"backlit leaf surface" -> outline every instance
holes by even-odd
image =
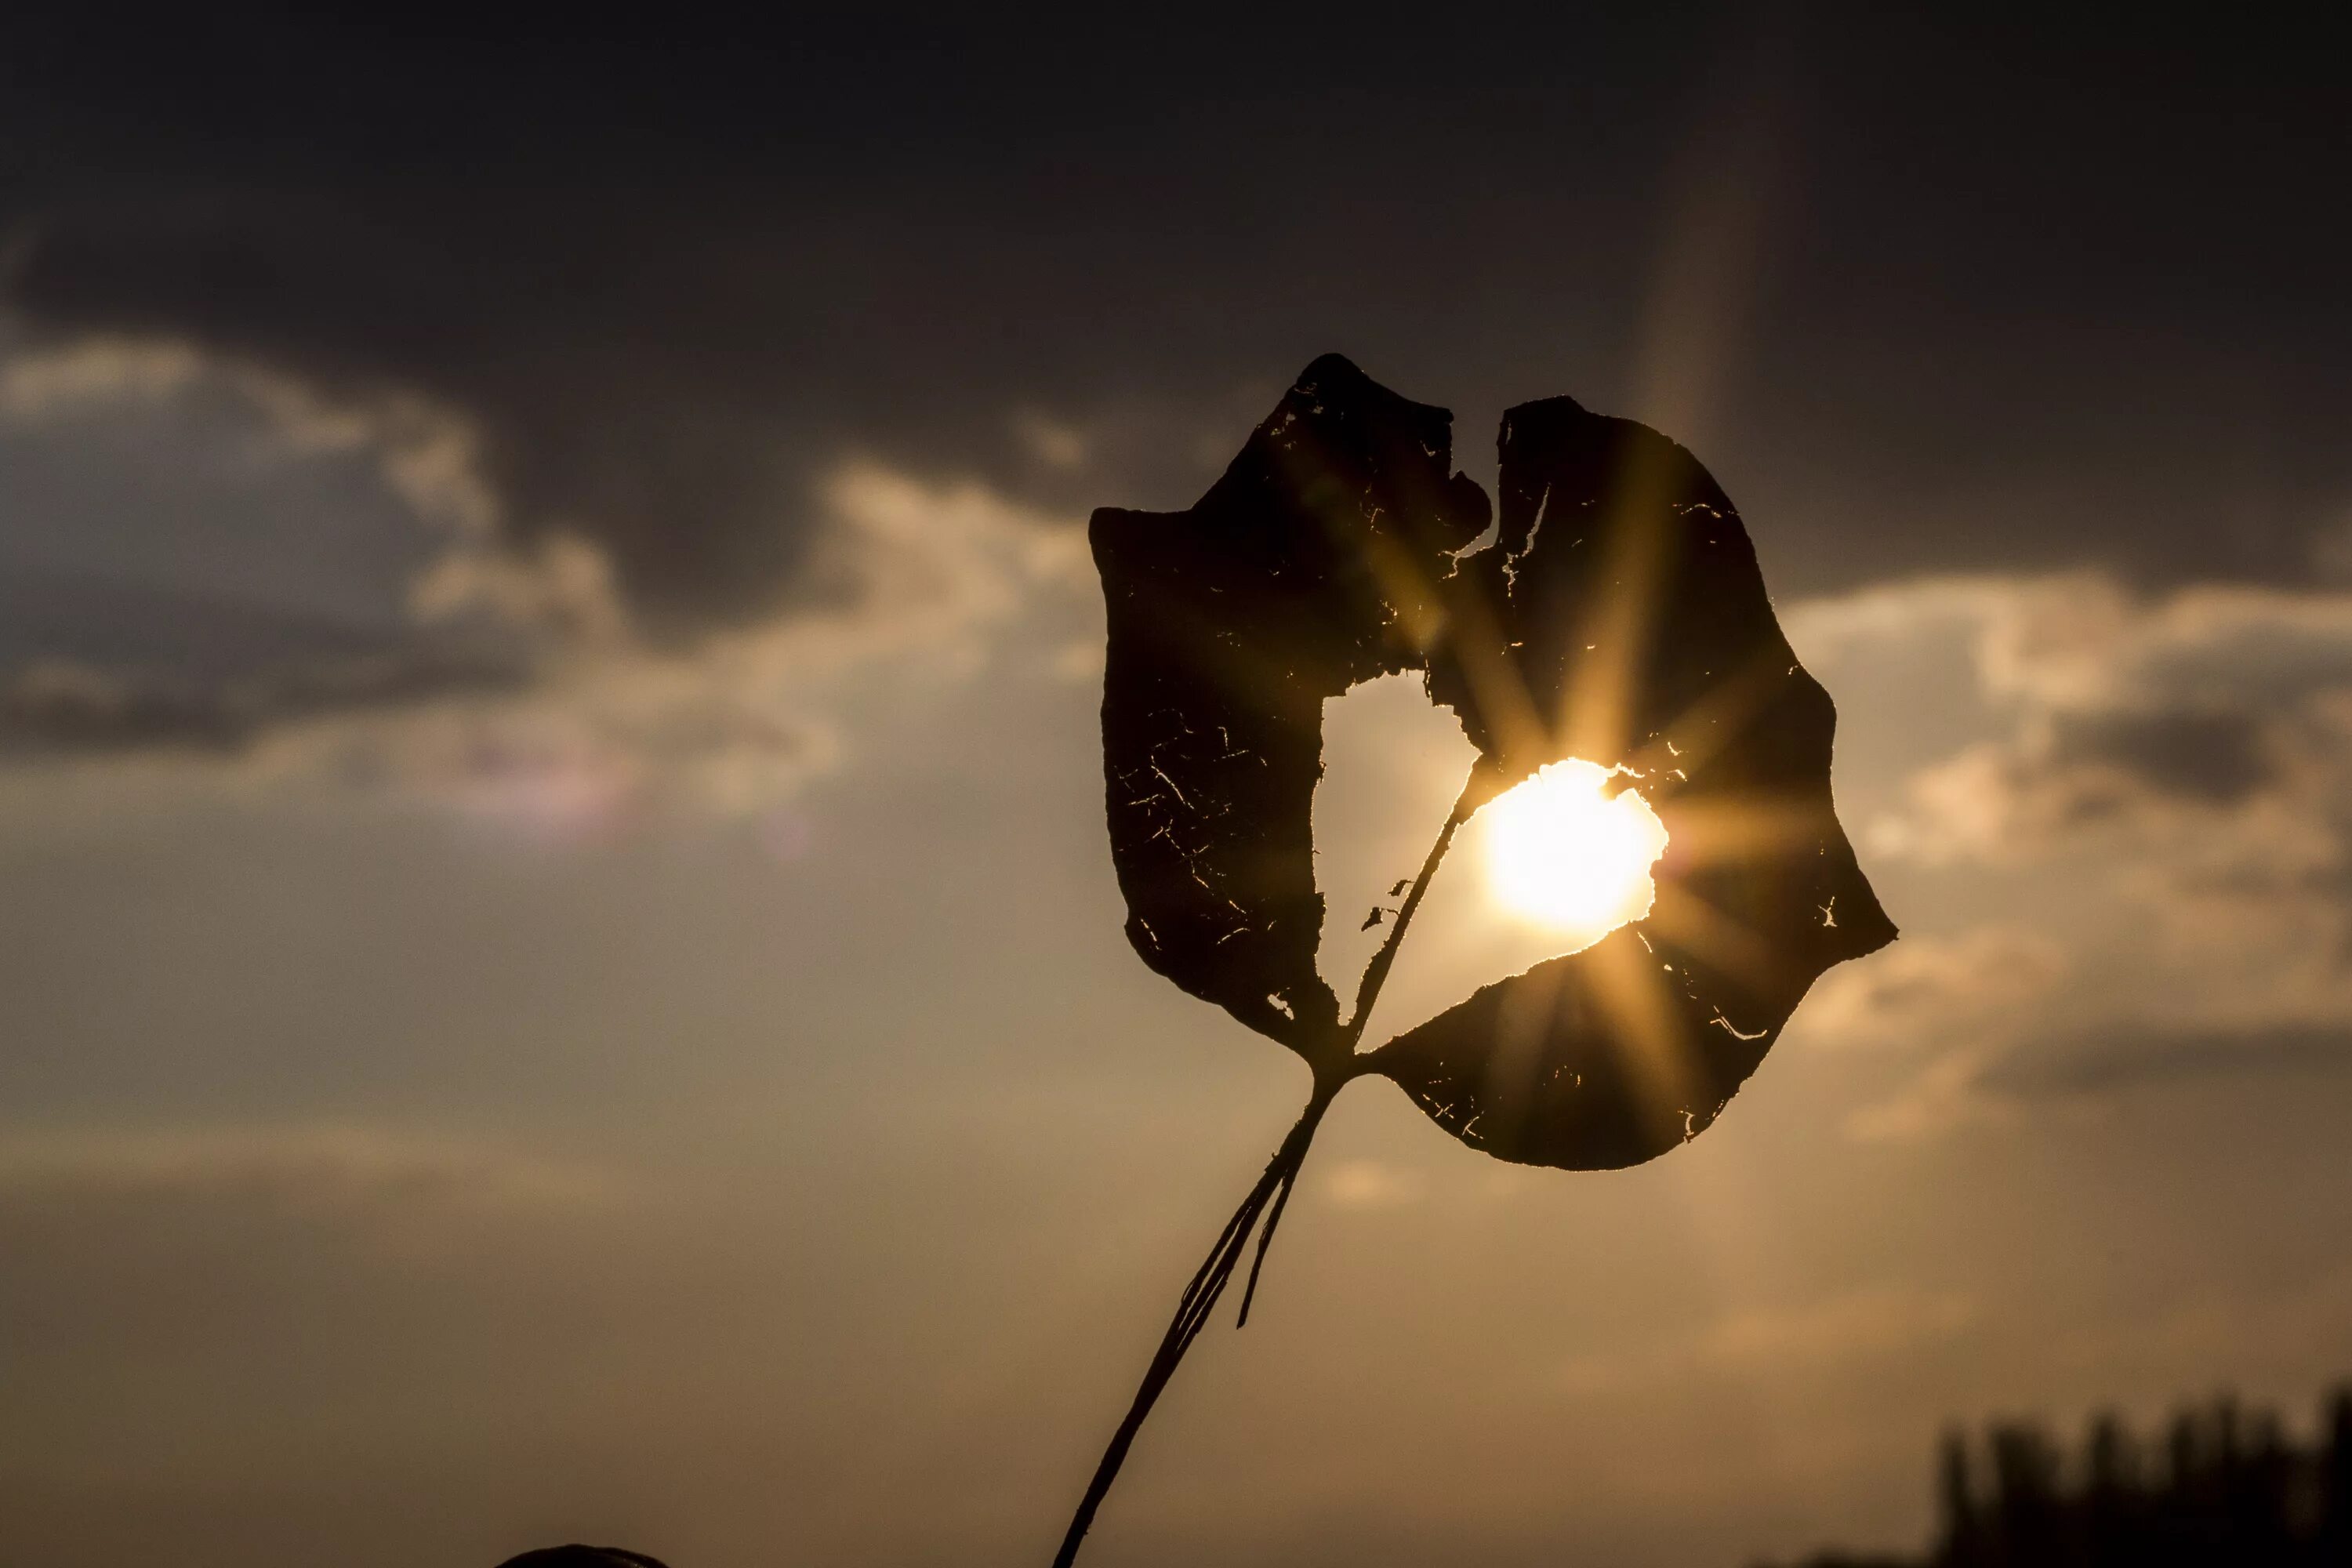
[[[1696,1135],[1754,1070],[1814,978],[1894,936],[1836,821],[1829,785],[1834,709],[1781,636],[1740,515],[1695,457],[1659,433],[1556,398],[1512,408],[1502,422],[1496,537],[1472,551],[1493,514],[1478,485],[1451,469],[1451,415],[1391,394],[1338,355],[1312,363],[1209,492],[1185,513],[1097,512],[1091,537],[1109,609],[1103,730],[1110,837],[1132,944],[1151,967],[1340,1079],[1373,1069],[1393,1079],[1445,1131],[1500,1158],[1572,1169],[1634,1164]],[[1373,1051],[1359,1054],[1351,1016],[1315,966],[1326,905],[1317,887],[1311,826],[1325,700],[1368,679],[1417,668],[1481,753],[1463,814],[1551,762],[1575,756],[1613,769],[1657,811],[1670,836],[1650,914],[1594,944],[1487,987]]]

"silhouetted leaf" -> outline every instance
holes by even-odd
[[[1108,828],[1132,945],[1153,969],[1304,1056],[1316,1073],[1310,1101],[1196,1272],[1078,1506],[1054,1562],[1069,1568],[1142,1423],[1211,1314],[1264,1220],[1241,1315],[1320,1120],[1340,1087],[1370,1070],[1391,1077],[1448,1132],[1500,1158],[1570,1168],[1620,1167],[1650,1158],[1701,1131],[1753,1070],[1811,984],[1829,966],[1894,936],[1832,814],[1829,777],[1834,710],[1781,637],[1739,516],[1694,458],[1655,432],[1555,399],[1511,409],[1501,434],[1502,510],[1494,543],[1466,554],[1490,517],[1484,491],[1451,468],[1450,414],[1399,398],[1335,355],[1314,362],[1209,492],[1181,514],[1097,510],[1090,532],[1108,607],[1103,718]],[[1366,1054],[1356,1048],[1393,958],[1458,826],[1485,803],[1544,765],[1571,756],[1612,770],[1612,786],[1640,788],[1670,834],[1649,914],[1584,950],[1533,965]],[[1316,965],[1324,917],[1311,834],[1325,702],[1360,682],[1414,668],[1459,719],[1480,756],[1417,878],[1391,889],[1404,897],[1372,957],[1347,1016]]]
[[[1738,512],[1691,454],[1652,430],[1555,398],[1510,410],[1500,440],[1502,505],[1495,542],[1462,555],[1489,518],[1483,491],[1451,468],[1450,414],[1397,397],[1337,355],[1310,366],[1202,501],[1182,514],[1097,511],[1091,534],[1109,609],[1104,727],[1109,829],[1132,943],[1151,967],[1340,1078],[1371,1067],[1395,1080],[1444,1129],[1500,1158],[1574,1168],[1623,1165],[1650,1157],[1704,1129],[1759,1061],[1811,981],[1833,963],[1874,950],[1894,935],[1835,821],[1828,784],[1834,710],[1781,637]],[[1573,756],[1621,770],[1659,814],[1671,837],[1652,914],[1596,945],[1486,989],[1363,1058],[1315,959],[1324,917],[1310,828],[1325,702],[1360,681],[1410,668],[1426,669],[1432,698],[1454,710],[1482,757],[1464,813],[1549,763]]]
[[[1758,1065],[1811,984],[1832,963],[1874,951],[1895,936],[1833,814],[1830,780],[1834,708],[1782,637],[1738,512],[1691,454],[1655,432],[1558,398],[1511,409],[1502,426],[1498,540],[1465,562],[1454,584],[1454,629],[1432,670],[1433,695],[1455,710],[1486,761],[1490,791],[1570,754],[1630,773],[1670,834],[1651,914],[1590,948],[1493,986],[1382,1047],[1374,1062],[1449,1132],[1503,1159],[1571,1168],[1608,1168],[1643,1161],[1702,1131]]]
[[[1097,510],[1090,535],[1108,600],[1108,634],[1103,722],[1110,837],[1132,944],[1150,966],[1262,1033],[1310,1054],[1338,1028],[1337,1001],[1315,967],[1324,905],[1314,880],[1310,805],[1320,768],[1322,702],[1362,680],[1420,664],[1441,620],[1434,587],[1456,551],[1486,527],[1488,502],[1475,482],[1449,474],[1451,415],[1389,394],[1338,355],[1315,361],[1202,500],[1182,514]]]

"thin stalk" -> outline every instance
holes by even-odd
[[[1054,1568],[1070,1567],[1142,1424],[1211,1315],[1239,1264],[1261,1215],[1265,1215],[1235,1326],[1245,1326],[1268,1248],[1320,1121],[1339,1089],[1362,1070],[1356,1049],[1406,929],[1457,829],[1474,808],[1475,773],[1439,834],[1381,949],[1368,965],[1360,982],[1355,1013],[1332,1038],[1331,1048],[1317,1063],[1316,1088],[1301,1116],[1223,1230],[1186,1289],[1128,1411],[1103,1454],[1054,1560]]]
[[[1475,810],[1479,779],[1475,769],[1441,829],[1385,940],[1360,976],[1356,1009],[1342,1033],[1350,1054],[1359,1046],[1373,1006],[1390,972],[1407,929],[1459,826]]]
[[[1236,1319],[1235,1329],[1245,1327],[1268,1249],[1296,1182],[1295,1168],[1274,1194],[1265,1225],[1259,1234],[1259,1240]]]
[[[1227,1225],[1188,1289],[1142,1380],[1129,1409],[1112,1437],[1075,1513],[1054,1563],[1055,1568],[1070,1568],[1097,1511],[1118,1474],[1137,1433],[1206,1321],[1234,1273],[1257,1219],[1272,1195],[1293,1179],[1338,1084],[1318,1085],[1318,1090],[1255,1184]]]

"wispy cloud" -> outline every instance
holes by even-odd
[[[1907,1081],[1852,1115],[1849,1130],[1867,1138],[1913,1139],[1965,1122],[2165,1083],[2334,1068],[2352,1025],[2352,594],[2210,584],[2142,595],[2097,572],[2056,577],[1950,579],[1894,584],[1798,609],[1799,641],[1830,658],[1901,660],[1937,647],[1959,661],[1990,731],[1942,753],[1913,758],[1867,837],[1870,852],[1925,886],[1970,887],[2008,911],[1979,929],[1923,935],[1852,973],[1830,977],[1798,1025],[1821,1043],[1908,1042],[1917,1048]]]
[[[1389,1209],[1416,1203],[1423,1195],[1424,1184],[1420,1173],[1372,1159],[1353,1159],[1338,1163],[1328,1169],[1320,1184],[1328,1202],[1339,1208],[1357,1210]]]
[[[1805,1003],[1800,1038],[1819,1047],[1937,1050],[1968,1040],[2012,1036],[2030,1026],[2033,1011],[2063,978],[2068,963],[2064,948],[2053,938],[2011,923],[1972,928],[1953,935],[1911,938],[1867,963],[1845,966],[1826,976]]]
[[[0,757],[63,764],[179,758],[230,783],[389,789],[564,835],[602,830],[634,815],[678,806],[736,812],[762,810],[843,754],[847,686],[877,674],[918,684],[966,679],[985,663],[997,638],[1046,599],[1078,604],[1090,578],[1077,520],[1025,506],[976,480],[934,480],[856,456],[823,467],[804,494],[780,489],[771,500],[807,531],[794,595],[761,616],[732,618],[681,638],[640,623],[623,562],[593,535],[552,524],[520,535],[504,524],[478,432],[459,415],[404,395],[346,389],[331,395],[285,372],[168,339],[100,337],[14,350],[0,359],[0,418],[37,428],[186,398],[231,405],[249,437],[290,462],[320,453],[368,458],[379,485],[407,507],[424,565],[378,587],[394,620],[363,637],[264,605],[216,604],[199,616],[121,589],[47,595],[45,626],[79,605],[106,624],[49,648],[37,631],[13,667],[0,663]],[[192,649],[240,648],[236,660],[173,650],[175,624]]]
[[[18,1131],[0,1141],[0,1210],[23,1215],[61,1208],[226,1208],[338,1227],[368,1229],[433,1216],[516,1219],[610,1208],[628,1197],[633,1185],[611,1170],[484,1142],[341,1122],[137,1131]]]
[[[2352,1070],[2352,1020],[2309,1024],[2273,1023],[2242,1027],[2185,1027],[2158,1021],[2123,1022],[2078,1033],[2048,1037],[1998,1060],[1984,1075],[1983,1087],[1990,1091],[2028,1099],[2100,1094],[2137,1086],[2277,1073],[2333,1073]]]
[[[2216,840],[2222,854],[2284,853],[2283,812],[2340,837],[2331,807],[2352,764],[2352,593],[2205,585],[2140,597],[2097,573],[2053,579],[1972,580],[1882,589],[1800,612],[1815,640],[1831,647],[1901,642],[1938,619],[1969,627],[1980,691],[2006,718],[2007,733],[1923,768],[1913,780],[1906,809],[1874,832],[1879,850],[1932,864],[2042,858],[2085,850],[2183,854],[2189,839]]]
[[[1622,1352],[1573,1357],[1559,1369],[1560,1385],[1578,1393],[1632,1391],[1691,1377],[1806,1377],[1906,1356],[1958,1339],[1974,1328],[1979,1314],[1972,1300],[1961,1295],[1889,1283],[1794,1305],[1747,1307],[1728,1312],[1688,1332]]]

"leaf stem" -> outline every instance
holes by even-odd
[[[1354,1013],[1340,1032],[1346,1049],[1352,1056],[1360,1041],[1373,1006],[1388,975],[1407,929],[1459,826],[1475,811],[1478,801],[1479,773],[1474,768],[1423,863],[1383,943],[1362,973]]]
[[[1257,1182],[1229,1221],[1189,1287],[1145,1374],[1127,1415],[1113,1436],[1079,1504],[1054,1561],[1054,1568],[1070,1568],[1099,1506],[1117,1476],[1137,1433],[1206,1321],[1234,1273],[1258,1217],[1278,1191],[1286,1195],[1322,1117],[1343,1079],[1318,1078],[1316,1092]]]
[[[1139,1429],[1211,1314],[1235,1270],[1262,1214],[1265,1217],[1235,1326],[1245,1326],[1268,1248],[1320,1121],[1339,1090],[1365,1068],[1355,1051],[1407,928],[1459,826],[1476,809],[1478,773],[1474,770],[1429,853],[1385,941],[1361,975],[1354,1015],[1331,1037],[1331,1046],[1314,1058],[1315,1089],[1300,1117],[1224,1227],[1187,1288],[1126,1415],[1105,1450],[1054,1560],[1054,1568],[1070,1567]]]

